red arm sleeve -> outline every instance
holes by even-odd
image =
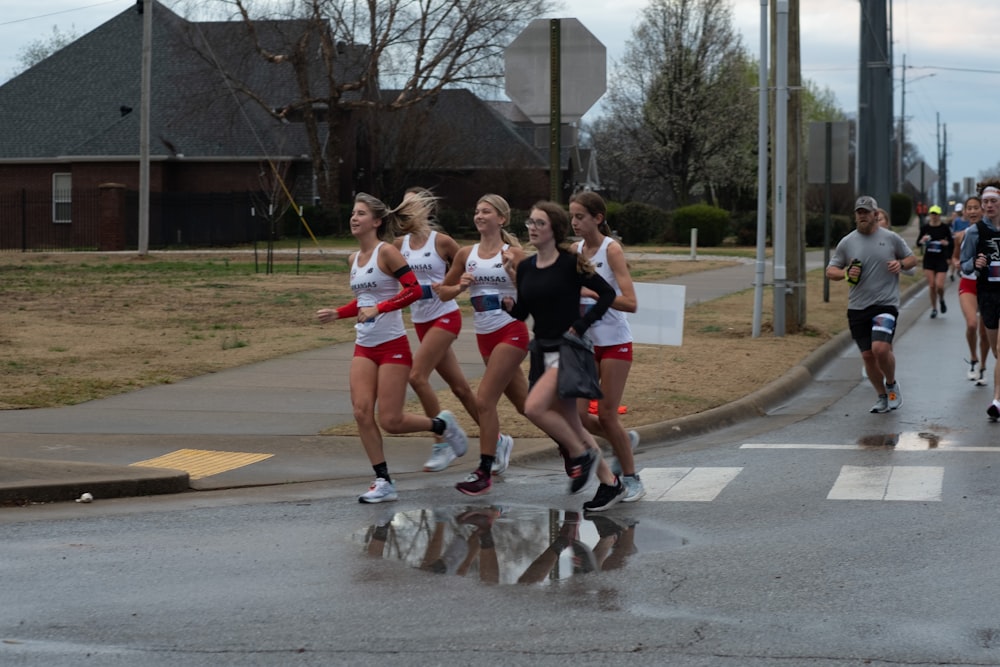
[[[401,309],[420,299],[423,293],[422,289],[415,275],[408,265],[404,265],[394,274],[402,285],[403,289],[390,299],[377,304],[378,313],[383,313]]]
[[[357,316],[359,311],[356,298],[349,303],[336,309],[339,319],[351,318]]]

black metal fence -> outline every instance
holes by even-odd
[[[64,212],[60,209],[58,217],[52,194],[23,190],[0,192],[0,252],[18,251],[77,250],[96,249],[98,244],[100,213],[99,191],[73,193],[69,220],[56,222],[54,218],[63,216]]]
[[[253,193],[150,193],[148,242],[150,249],[191,248],[240,245],[267,240],[270,226],[264,218],[254,215],[254,204],[261,199]],[[51,192],[19,190],[11,192],[0,192],[0,252],[17,252],[59,250],[95,250],[100,248],[101,220],[100,191],[73,191],[69,220],[57,222]],[[130,191],[125,194],[124,237],[127,249],[138,249],[138,192]]]

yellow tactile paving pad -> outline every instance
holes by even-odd
[[[249,465],[272,457],[274,454],[259,454],[191,449],[181,449],[162,456],[130,464],[132,466],[166,468],[186,471],[192,480],[200,479]]]

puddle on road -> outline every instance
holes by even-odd
[[[873,448],[892,448],[898,451],[920,451],[934,449],[946,449],[950,446],[954,446],[958,444],[941,433],[937,433],[930,431],[922,431],[918,432],[906,432],[864,435],[858,438],[857,443],[860,447]]]
[[[354,533],[351,538],[369,558],[402,561],[414,569],[415,576],[459,576],[476,579],[485,584],[553,585],[571,578],[626,567],[631,556],[680,548],[688,543],[688,539],[649,520],[640,521],[617,508],[615,513],[585,513],[528,506],[504,505],[458,505],[395,512],[387,507],[373,524]]]

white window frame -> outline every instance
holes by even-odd
[[[53,173],[52,178],[52,219],[53,223],[64,224],[72,222],[72,173]]]

